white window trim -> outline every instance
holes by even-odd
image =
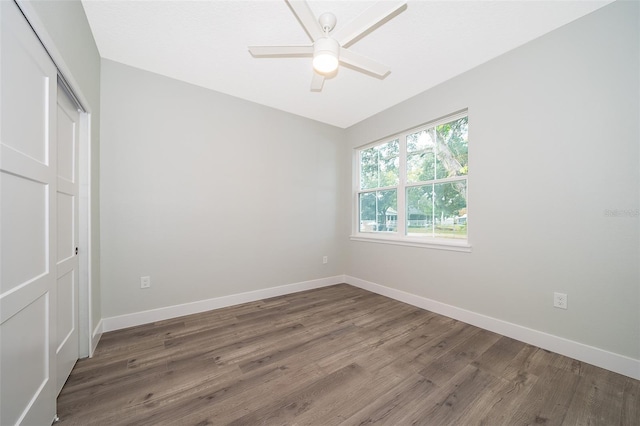
[[[353,196],[352,209],[352,232],[350,236],[350,241],[368,242],[453,251],[462,252],[471,252],[470,235],[468,221],[467,225],[467,239],[450,239],[431,237],[417,237],[404,235],[406,207],[396,209],[398,213],[397,221],[398,225],[398,232],[360,232],[358,195],[360,191],[360,163],[359,152],[370,147],[396,139],[405,147],[400,149],[399,162],[399,182],[397,186],[381,188],[375,190],[397,189],[397,206],[405,206],[405,192],[406,188],[423,184],[424,183],[406,183],[406,136],[415,132],[464,117],[469,115],[466,109],[453,114],[437,119],[361,146],[354,148],[352,155],[352,192]],[[469,172],[466,176],[467,188],[467,216],[470,217],[469,210]],[[454,177],[442,179],[443,181],[459,179]]]

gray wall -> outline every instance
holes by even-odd
[[[346,130],[332,127],[105,60],[102,64],[102,275],[103,317],[107,317],[335,275],[342,273],[640,360],[640,234],[637,212],[640,200],[639,9],[637,2],[616,2]],[[472,253],[464,253],[348,241],[352,194],[350,189],[353,148],[467,107],[470,119],[469,231]],[[569,293],[569,310],[552,308],[553,291]],[[150,274],[153,288],[140,290],[139,277]],[[320,264],[323,254],[331,257],[328,265]],[[612,216],[609,211],[632,214]]]
[[[639,6],[637,2],[617,2],[347,129],[347,141],[350,149],[467,107],[469,111],[469,232],[472,254],[358,242],[347,243],[347,274],[393,288],[627,356],[640,360],[640,334],[639,217],[639,144]],[[568,292],[569,310],[552,308],[552,292]],[[629,211],[631,215],[620,217],[607,216],[607,211]],[[350,164],[352,149],[346,154]]]
[[[101,166],[102,280],[103,316],[108,317],[342,274],[345,268],[338,236],[343,235],[348,212],[340,203],[339,189],[348,179],[345,175],[343,130],[107,60],[102,60],[102,139]],[[140,276],[151,276],[152,288],[140,290]],[[322,255],[329,255],[329,264],[322,265]]]
[[[92,226],[91,232],[92,266],[91,272],[92,292],[92,325],[97,325],[101,319],[100,280],[100,158],[100,57],[82,5],[79,0],[67,0],[61,1],[49,0],[47,1],[29,1],[56,47],[80,88],[89,103],[88,107],[91,111],[91,208],[92,212],[91,216]]]

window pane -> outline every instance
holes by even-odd
[[[379,178],[378,177],[379,173],[378,166],[378,153],[377,148],[373,147],[360,152],[360,189],[366,189],[378,187]]]
[[[411,183],[436,179],[436,146],[434,141],[435,137],[435,129],[432,128],[408,135],[406,136],[407,146],[407,182]]]
[[[433,135],[433,129],[429,129],[427,130],[423,130],[419,132],[411,134],[407,136],[407,152],[410,153],[427,149],[432,150],[435,146]]]
[[[446,238],[467,238],[466,191],[466,179],[438,184],[433,184],[407,188],[406,194],[407,206],[407,235],[416,236],[428,236]]]
[[[381,191],[369,192],[359,194],[359,228],[360,232],[397,232],[397,194],[396,190]]]
[[[412,183],[431,180],[435,179],[435,156],[432,150],[431,152],[424,152],[412,154],[408,154],[407,159],[407,182]]]
[[[399,157],[395,156],[387,159],[381,159],[380,174],[380,187],[392,186],[396,186],[399,181]]]
[[[436,127],[437,155],[437,163],[436,172],[437,178],[442,178],[467,175],[468,169],[468,117],[465,117],[440,125]]]
[[[365,150],[360,151],[360,189],[367,189],[397,185],[399,181],[399,139],[394,140]]]
[[[468,171],[468,118],[464,117],[441,125],[412,134],[407,136],[407,182],[412,183],[465,175]]]

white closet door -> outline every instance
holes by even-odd
[[[56,396],[60,392],[79,356],[78,307],[78,281],[79,277],[77,249],[78,245],[78,201],[79,197],[78,170],[79,136],[78,132],[79,120],[79,112],[64,90],[58,85],[57,106],[57,211],[57,256],[56,317],[56,363],[57,367]]]
[[[15,4],[10,1],[0,1],[0,241],[0,425],[46,425],[51,423],[55,415],[56,366],[55,361],[56,340],[55,325],[56,258],[57,196],[57,156],[55,127],[56,119],[56,69]]]

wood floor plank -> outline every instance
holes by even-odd
[[[612,424],[619,424],[621,419],[624,393],[626,382],[626,378],[622,376],[613,375],[602,369],[596,368],[591,368],[591,372],[580,377],[574,396],[565,418],[565,423],[579,425],[604,424],[605,420]],[[638,421],[640,424],[640,417]]]
[[[480,329],[458,321],[454,321],[446,329],[434,334],[431,338],[426,340],[423,344],[410,353],[414,355],[412,361],[423,366],[429,365],[433,360],[454,349],[458,345],[464,342],[475,334],[480,332]]]
[[[375,401],[394,387],[406,378],[406,376],[398,374],[394,371],[391,371],[389,365],[379,370],[372,370],[366,369],[367,375],[362,378],[361,383],[356,384],[343,392],[336,392],[331,396],[332,400],[322,404],[316,404],[307,411],[299,416],[296,421],[299,424],[314,424],[318,422],[318,419],[322,419],[323,426],[329,426],[342,424],[345,420],[353,417],[360,409],[371,401]]]
[[[344,334],[349,334],[355,332],[356,327],[349,325],[331,331],[310,339],[296,342],[280,349],[277,349],[265,355],[262,354],[258,357],[239,364],[240,369],[245,373],[252,370],[278,362],[292,356],[307,352],[316,348],[321,347],[324,351],[327,344]]]
[[[524,345],[518,354],[516,354],[509,364],[504,369],[501,376],[506,379],[513,382],[519,382],[525,384],[528,379],[536,380],[539,376],[543,374],[545,370],[549,365],[549,352],[531,345]]]
[[[331,396],[342,389],[347,388],[354,383],[362,383],[362,379],[366,377],[365,369],[356,364],[349,364],[341,369],[329,374],[314,382],[300,389],[296,389],[276,401],[270,403],[229,423],[229,426],[253,424],[293,424],[297,422],[297,417],[309,410],[311,406],[323,404],[326,399],[332,399]]]
[[[473,360],[472,365],[483,370],[491,372],[494,376],[503,376],[508,366],[512,363],[514,359],[522,350],[526,345],[523,343],[501,335],[495,344],[494,344],[480,356],[476,359]]]
[[[498,377],[495,384],[486,388],[479,396],[457,420],[458,424],[472,424],[490,426],[496,426],[501,425],[508,426],[513,424],[508,419],[510,414],[520,406],[525,403],[537,379],[532,379],[525,382],[515,383]]]
[[[413,341],[416,334],[425,335],[425,328],[434,329],[431,326],[433,315],[427,312],[428,315],[414,318],[403,326],[381,332],[375,330],[363,329],[360,334],[365,338],[359,341],[354,341],[349,344],[339,348],[324,357],[317,363],[328,371],[335,370],[350,360],[354,360],[371,369],[379,369],[410,351],[412,347],[404,344],[408,341]]]
[[[626,378],[626,383],[624,388],[620,425],[630,425],[634,423],[640,423],[637,419],[640,419],[640,381],[629,378]]]
[[[581,424],[638,426],[640,382],[358,288],[342,284],[257,301],[103,334],[93,359],[79,360],[57,401],[61,425],[316,425],[320,426],[369,424],[396,425],[515,425],[524,424],[567,425]]]
[[[423,419],[428,419],[432,424],[445,425],[460,424],[460,418],[475,406],[477,401],[483,393],[487,392],[498,385],[499,379],[487,372],[477,368],[469,364],[452,377],[446,384],[423,400],[421,406],[406,415],[401,424],[414,424],[419,422]]]
[[[528,397],[512,415],[507,423],[518,424],[529,424],[562,425],[578,384],[580,377],[577,375],[565,370],[550,366],[545,371],[539,378],[531,391],[529,392]]]
[[[138,405],[132,408],[126,424],[195,424],[207,420],[216,424],[227,424],[246,413],[255,411],[269,402],[281,397],[280,392],[293,384],[300,385],[318,380],[324,376],[318,367],[312,364],[293,363],[272,366],[241,375],[237,378],[232,378],[211,382],[200,382],[187,391],[170,393],[155,401],[157,406]]]
[[[413,411],[408,407],[413,406],[418,402],[421,405],[426,397],[438,389],[431,381],[418,374],[412,374],[382,395],[365,405],[348,419],[341,423],[342,426],[351,425],[383,424],[392,425],[399,425],[401,420],[405,418],[408,413]]]
[[[236,371],[219,368],[212,364],[196,363],[192,368],[176,370],[169,369],[152,373],[148,372],[143,376],[139,376],[126,386],[100,393],[98,398],[94,397],[84,398],[74,398],[73,404],[68,405],[78,414],[80,419],[85,419],[85,424],[94,424],[102,422],[106,424],[116,424],[120,421],[119,414],[122,410],[131,412],[137,406],[144,406],[148,411],[158,407],[167,399],[177,394],[187,394],[192,391],[194,383],[209,384],[227,380],[231,378],[235,381],[241,374]],[[65,417],[74,413],[63,411],[58,414]]]
[[[477,366],[476,359],[494,347],[500,336],[494,333],[485,330],[481,330],[440,356],[439,356],[418,372],[423,376],[438,385],[443,385],[465,367],[470,364]]]
[[[254,412],[269,404],[273,404],[287,392],[291,392],[294,389],[306,386],[319,380],[327,375],[313,363],[308,363],[302,358],[288,360],[284,363],[254,371],[244,375],[251,382],[242,387],[235,387],[236,393],[230,392],[215,400],[204,409],[196,410],[180,419],[190,424],[194,424],[207,421],[213,424],[227,424],[246,414]],[[233,386],[235,381],[231,381],[224,386]],[[265,371],[271,372],[265,376]]]

